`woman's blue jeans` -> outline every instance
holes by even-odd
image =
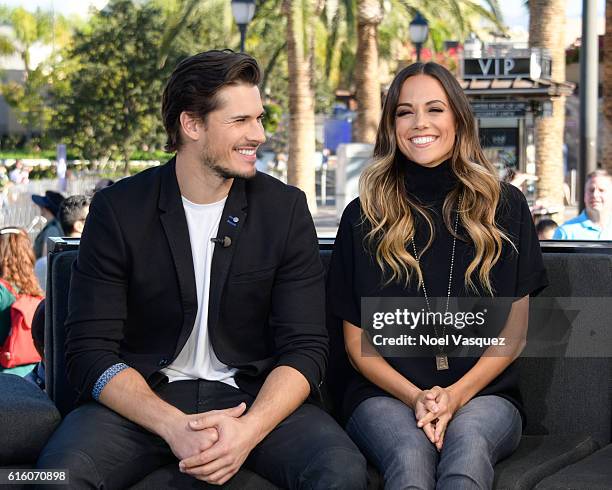
[[[360,403],[353,413],[346,427],[347,431],[370,462],[376,466],[384,478],[386,490],[407,489],[491,489],[493,484],[495,463],[511,454],[517,447],[521,439],[522,424],[520,414],[514,405],[502,397],[492,395],[476,397],[455,413],[447,428],[442,449],[439,453],[417,424],[413,410],[402,402],[392,397],[372,397]]]

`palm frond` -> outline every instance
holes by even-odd
[[[186,0],[183,4],[182,8],[178,13],[174,20],[175,21],[170,21],[169,26],[164,35],[161,42],[158,55],[158,66],[161,70],[165,65],[173,41],[182,29],[196,7],[200,0]]]

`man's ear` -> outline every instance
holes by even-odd
[[[204,130],[204,125],[201,120],[190,114],[184,111],[180,115],[180,122],[182,130],[185,136],[189,140],[196,141],[200,139],[203,128]]]

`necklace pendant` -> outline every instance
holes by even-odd
[[[436,354],[436,369],[439,371],[443,370],[447,370],[449,369],[449,365],[448,358],[446,354]]]

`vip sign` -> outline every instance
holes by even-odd
[[[526,57],[524,58],[513,58],[508,57],[504,58],[477,58],[464,60],[464,78],[507,78],[530,77],[533,71],[532,63],[537,60]]]

